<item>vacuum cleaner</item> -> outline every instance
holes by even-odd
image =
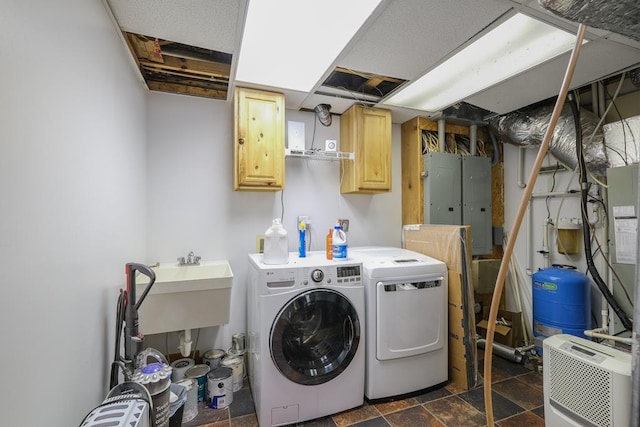
[[[111,365],[110,390],[118,384],[120,370],[123,374],[125,381],[131,381],[134,374],[136,357],[142,350],[144,336],[138,331],[139,323],[138,310],[155,282],[155,273],[150,267],[137,263],[127,263],[125,267],[126,279],[126,290],[121,289],[117,304],[115,350],[114,359]],[[150,281],[138,300],[136,302],[136,276],[138,272],[148,277]],[[124,330],[124,357],[120,354],[121,340]]]

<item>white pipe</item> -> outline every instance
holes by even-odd
[[[557,191],[556,191],[554,192],[545,192],[535,193],[531,195],[532,198],[551,197],[577,197],[581,196],[580,192]]]
[[[589,330],[585,331],[584,330],[584,334],[589,337],[609,340],[623,343],[628,345],[632,345],[633,341],[633,339],[631,338],[627,338],[610,335],[601,333],[593,332]]]
[[[477,152],[477,126],[476,124],[472,124],[471,126],[470,124],[470,155],[475,156]]]
[[[547,218],[544,222],[543,227],[543,233],[542,250],[541,250],[543,258],[543,264],[544,268],[549,268],[551,264],[550,263],[549,248],[548,244],[549,238],[548,240],[549,232],[549,226],[551,222],[551,218]]]
[[[521,146],[519,150],[518,165],[517,173],[518,177],[518,184],[517,184],[519,188],[525,188],[526,186],[524,179],[525,157],[525,152],[526,148]]]
[[[178,347],[183,357],[187,357],[190,355],[192,347],[191,333],[191,329],[186,329],[180,333],[180,344]]]
[[[441,152],[445,152],[445,124],[445,119],[439,119],[438,122],[438,137],[439,151]]]

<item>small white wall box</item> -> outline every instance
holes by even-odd
[[[288,121],[288,130],[287,147],[291,150],[305,150],[305,123],[301,122]]]
[[[328,151],[333,152],[337,151],[337,141],[335,140],[326,140],[325,143],[325,151]]]

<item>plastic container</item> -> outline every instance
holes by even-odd
[[[533,288],[532,292],[533,302],[533,330],[538,353],[542,355],[542,340],[547,337],[558,334],[568,334],[588,339],[584,334],[584,330],[591,329],[590,314],[591,310],[590,287],[589,277],[569,266],[555,265],[549,268],[542,269],[533,274]]]
[[[326,259],[331,261],[333,257],[332,254],[333,249],[332,248],[332,238],[333,230],[331,229],[330,228],[326,237]]]
[[[288,243],[288,236],[287,232],[283,227],[279,218],[274,219],[270,228],[266,230],[265,235],[263,261],[266,264],[287,264],[289,260]]]
[[[299,254],[299,257],[302,258],[306,257],[306,225],[304,221],[301,221],[299,227],[299,246],[298,250]]]
[[[335,260],[342,260],[347,259],[347,236],[340,225],[336,224],[334,227],[332,238],[332,258]]]

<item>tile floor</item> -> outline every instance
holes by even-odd
[[[432,426],[485,426],[483,386],[467,391],[457,389],[452,383],[444,387],[418,396],[386,403],[371,404],[366,402],[362,406],[326,417],[297,424],[306,427],[380,427],[384,426],[405,427]],[[496,425],[501,427],[544,426],[543,389],[542,375],[524,366],[512,363],[494,356],[492,373],[494,418]],[[250,389],[245,379],[245,387],[234,394],[233,402],[228,408],[215,410],[200,403],[198,417],[189,423],[183,423],[183,427],[253,427],[258,425]],[[482,361],[478,367],[482,371]]]

